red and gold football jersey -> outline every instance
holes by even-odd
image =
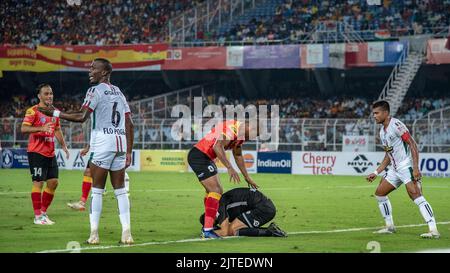
[[[37,110],[38,105],[28,108],[26,112],[25,117],[22,124],[23,124],[35,127],[39,127],[43,126],[48,123],[52,123],[52,127],[53,129],[51,133],[42,132],[32,133],[30,134],[27,152],[35,152],[47,157],[54,157],[55,155],[54,137],[55,135],[54,133],[55,129],[60,128],[60,123],[59,118],[53,117],[48,117]]]
[[[198,149],[204,153],[213,161],[217,156],[213,148],[215,144],[221,137],[225,140],[231,140],[223,149],[228,150],[240,145],[245,141],[243,140],[238,140],[238,131],[240,124],[240,122],[236,120],[228,120],[218,124],[204,137],[196,144],[194,146]]]

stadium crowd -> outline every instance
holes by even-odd
[[[82,45],[87,44],[104,45],[134,43],[148,43],[164,41],[164,34],[161,30],[165,25],[168,19],[195,5],[203,0],[106,0],[82,1],[81,5],[70,5],[65,1],[35,0],[28,0],[16,1],[6,0],[0,2],[0,44],[16,44],[36,45],[40,44],[53,45]]]
[[[163,28],[167,25],[168,20],[206,0],[108,0],[82,1],[81,5],[68,5],[66,1],[35,0],[11,1],[13,0],[0,1],[0,44],[51,45],[79,45],[90,44],[103,45],[133,43],[146,43],[161,42],[165,40]],[[366,0],[269,0],[257,8],[263,9],[265,5],[277,5],[275,9],[265,14],[252,14],[247,16],[248,20],[231,22],[231,28],[220,31],[216,29],[207,33],[201,28],[197,33],[196,41],[219,40],[264,42],[268,40],[287,39],[296,41],[306,33],[314,29],[317,22],[322,21],[339,20],[353,26],[355,30],[383,30],[388,31],[422,33],[433,27],[445,27],[450,25],[450,0],[382,0],[382,6],[368,5]]]
[[[337,97],[328,99],[308,98],[297,98],[293,97],[278,99],[264,99],[250,100],[230,98],[223,96],[215,96],[215,100],[209,102],[221,105],[225,112],[225,105],[279,105],[281,122],[280,143],[302,145],[310,149],[325,150],[324,143],[333,137],[332,127],[336,126],[338,138],[344,135],[366,135],[371,134],[371,124],[367,119],[370,115],[370,105],[371,101],[366,98]],[[158,120],[146,119],[137,122],[135,128],[135,143],[142,143],[147,148],[158,148],[161,142],[172,142],[173,148],[177,148],[178,142],[174,140],[171,134],[171,122],[166,121],[162,123]],[[8,143],[12,146],[14,138],[14,120],[8,118],[22,118],[26,109],[38,101],[34,98],[29,98],[22,95],[12,97],[12,100],[0,102],[0,110],[2,119],[0,131],[2,141]],[[450,98],[405,98],[401,108],[395,116],[411,126],[413,120],[423,117],[430,111],[450,105]],[[72,97],[55,101],[55,106],[64,111],[77,111],[81,101]],[[450,127],[444,133],[434,134],[435,143],[450,143]],[[83,130],[76,130],[72,134],[72,140],[82,142],[86,139]],[[330,122],[326,126],[323,119],[340,119],[337,124]],[[303,124],[303,118],[322,119],[321,121],[313,120]],[[65,134],[70,135],[69,128],[63,128]],[[134,108],[136,104],[130,101],[130,105]],[[328,133],[323,129],[328,126]],[[139,109],[144,113],[147,109]],[[431,136],[423,135],[424,139]],[[139,119],[139,114],[133,117]],[[15,126],[21,126],[19,121]],[[147,106],[144,103],[141,108]],[[136,108],[133,112],[137,112]]]
[[[305,33],[312,32],[319,21],[337,21],[344,22],[358,31],[375,30],[383,30],[379,38],[388,38],[391,32],[398,34],[420,34],[428,32],[433,28],[446,28],[450,23],[450,0],[432,0],[423,1],[415,0],[403,0],[395,1],[387,0],[381,1],[383,5],[368,5],[366,0],[303,0],[299,1],[285,0],[275,8],[275,14],[264,16],[255,16],[247,22],[236,24],[227,31],[219,35],[219,40],[254,42],[264,42],[272,40],[288,39],[292,41],[297,41],[305,37]],[[327,25],[331,30],[332,25]]]
[[[223,96],[219,96],[216,103],[223,106],[227,104],[237,105],[238,104],[247,105],[251,104],[256,105],[280,105],[280,118],[284,118],[288,119],[295,118],[364,118],[370,116],[371,111],[370,106],[371,101],[366,98],[334,97],[326,100],[321,99],[298,97],[294,97],[278,99],[260,99],[254,100],[230,99]],[[411,120],[417,119],[422,117],[432,110],[439,109],[444,107],[450,105],[450,98],[405,98],[396,116],[402,119]]]

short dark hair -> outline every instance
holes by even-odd
[[[50,84],[46,83],[41,83],[41,85],[40,83],[36,89],[36,93],[39,94],[40,94],[41,89],[45,87],[49,87],[51,88]]]
[[[390,106],[388,102],[384,100],[381,100],[374,102],[372,106],[372,110],[373,109],[380,107],[382,108],[382,110],[390,112]]]
[[[97,61],[102,63],[104,68],[108,73],[109,74],[111,73],[113,68],[112,69],[112,65],[110,61],[104,58],[97,58],[93,60],[96,61]]]

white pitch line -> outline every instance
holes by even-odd
[[[137,247],[142,246],[157,245],[161,245],[182,243],[197,242],[201,241],[214,240],[210,239],[192,238],[194,239],[186,239],[169,241],[155,242],[149,242],[137,244],[129,245],[120,245],[98,246],[69,249],[45,250],[37,252],[40,253],[47,253],[70,252],[77,252],[81,251],[103,249],[122,248]],[[378,229],[383,227],[364,227],[366,228],[361,228],[339,229],[335,230],[315,231],[306,231],[292,232],[288,232],[288,235],[309,234],[321,234],[332,233],[351,232],[369,230]],[[408,225],[395,226],[397,228],[418,227],[422,226],[426,226],[428,224],[412,224]],[[445,225],[450,224],[450,221],[443,222],[439,222],[436,224]],[[240,238],[236,236],[234,237],[226,237],[223,239],[227,239]]]
[[[292,232],[287,233],[289,234],[295,235],[302,234],[315,234],[334,233],[346,232],[361,231],[381,228],[383,227],[366,227],[364,228],[357,228],[345,229],[341,229],[325,231],[306,231]],[[396,226],[396,228],[402,228],[415,227],[426,226],[429,224],[412,224],[410,225],[406,225]],[[450,224],[450,220],[445,222],[439,222],[436,224],[447,225],[445,224]]]
[[[178,192],[182,193],[183,192],[205,192],[201,189],[148,189],[146,190],[131,190],[131,192]],[[343,185],[341,186],[328,186],[324,188],[329,189],[351,189],[370,188],[374,188],[376,187],[371,185],[363,186],[351,186]],[[305,188],[262,188],[261,191],[290,191],[295,190],[299,191],[312,189],[310,186]],[[0,192],[0,195],[4,195],[25,194],[30,194],[29,190],[28,192],[17,192],[11,191],[9,192]],[[426,188],[450,188],[450,186],[426,186]],[[78,193],[81,191],[58,191],[58,193]],[[318,187],[314,189],[324,189],[323,187]],[[113,189],[107,188],[108,191]]]

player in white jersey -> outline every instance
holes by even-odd
[[[128,196],[124,184],[125,169],[131,164],[131,155],[133,143],[133,125],[130,110],[125,98],[119,88],[110,84],[110,76],[112,72],[112,65],[107,59],[97,58],[92,62],[89,73],[90,84],[96,84],[88,90],[81,111],[70,114],[47,108],[42,108],[43,113],[73,122],[85,122],[92,115],[92,128],[90,144],[91,154],[89,163],[93,181],[91,198],[90,215],[91,234],[86,243],[91,244],[99,244],[98,230],[100,217],[102,209],[102,198],[107,176],[109,171],[111,181],[118,203],[120,220],[122,227],[121,243],[128,244],[133,243],[130,226],[130,206]]]
[[[421,214],[429,227],[429,232],[422,234],[421,238],[439,238],[440,235],[437,229],[435,218],[431,206],[422,195],[421,188],[421,175],[418,164],[419,160],[419,156],[416,143],[410,134],[406,126],[400,121],[390,116],[390,110],[389,103],[385,101],[376,101],[372,107],[373,115],[377,123],[382,125],[380,132],[380,138],[384,149],[386,153],[382,162],[374,172],[367,176],[367,180],[371,182],[376,178],[379,173],[384,171],[389,164],[390,166],[377,188],[375,194],[375,196],[378,201],[380,211],[385,220],[386,227],[375,233],[395,233],[395,228],[392,215],[392,207],[387,195],[404,183],[410,197],[419,208]]]

